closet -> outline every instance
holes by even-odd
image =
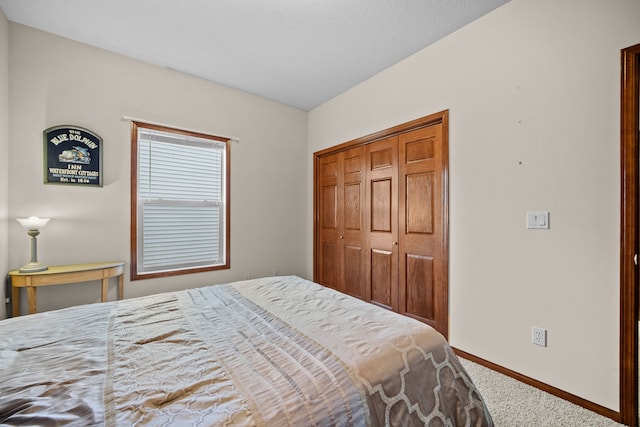
[[[353,296],[422,321],[434,327],[447,338],[448,332],[448,268],[447,173],[448,155],[447,134],[448,112],[445,111],[314,153],[314,281]]]

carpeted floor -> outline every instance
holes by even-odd
[[[496,427],[596,427],[623,426],[614,421],[538,389],[530,386],[492,370],[462,358],[459,358],[476,385],[484,399],[492,416]]]

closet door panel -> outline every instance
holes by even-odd
[[[405,205],[406,216],[405,221],[405,234],[433,234],[433,207],[434,203],[433,194],[433,185],[435,177],[433,172],[406,175],[405,186],[406,190]]]
[[[344,256],[344,292],[357,298],[364,299],[365,295],[365,278],[364,269],[365,265],[364,258],[365,255],[364,250],[361,246],[345,245]]]
[[[373,180],[371,183],[371,232],[379,232],[392,233],[392,178],[386,178],[379,180]]]
[[[442,332],[447,329],[446,308],[442,306],[447,303],[445,246],[444,237],[443,188],[442,125],[436,124],[402,134],[399,138],[399,214],[400,224],[399,247],[400,251],[399,280],[399,311],[433,326]]]
[[[338,258],[338,253],[337,245],[333,242],[324,242],[321,252],[322,256],[321,269],[321,279],[320,283],[330,288],[337,289],[338,285],[335,259],[336,261]]]
[[[342,290],[346,293],[361,299],[365,298],[366,257],[365,244],[365,230],[364,226],[365,220],[365,147],[359,147],[346,151],[343,155],[344,159],[342,173],[343,198],[342,203],[342,221],[343,227],[339,236],[339,241],[342,245],[342,274],[341,279],[343,283]]]
[[[389,309],[393,309],[392,291],[392,285],[395,281],[393,279],[393,265],[394,261],[392,252],[378,249],[371,249],[371,296],[370,301]]]
[[[385,140],[380,143],[372,143],[376,145],[376,147],[370,150],[370,169],[373,171],[386,169],[390,169],[392,167],[396,164],[395,158],[396,158],[395,152],[395,148],[388,143],[389,139]],[[393,137],[394,141],[397,138]]]
[[[398,231],[397,186],[397,136],[393,136],[367,145],[366,160],[366,195],[368,215],[367,219],[366,248],[367,246],[366,300],[396,311],[398,310],[398,258],[397,239]]]
[[[435,138],[431,135],[425,135],[425,137],[411,141],[405,142],[405,163],[409,164],[435,158],[434,157],[435,151]]]
[[[354,230],[360,232],[362,229],[361,222],[362,224],[362,206],[361,185],[358,181],[358,183],[345,184],[344,192],[345,196],[344,215],[345,230]]]
[[[339,181],[340,159],[339,155],[331,155],[320,159],[317,166],[319,178],[316,189],[319,193],[317,211],[319,241],[316,246],[317,258],[317,282],[337,290],[340,284],[339,279],[340,251],[338,241],[340,222],[340,193]]]
[[[434,271],[433,258],[431,257],[413,254],[406,254],[406,312],[417,317],[431,319],[434,317],[433,294],[434,288],[433,283]]]
[[[337,207],[337,187],[334,183],[333,185],[323,185],[322,190],[322,207],[321,212],[323,229],[337,231],[337,220],[338,216]]]

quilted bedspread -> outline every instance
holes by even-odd
[[[369,425],[492,426],[491,418],[477,390],[443,337],[426,325],[299,278],[294,276],[257,279],[113,302],[87,305],[0,321],[0,425],[97,425],[120,426],[138,425],[193,426],[364,426]]]

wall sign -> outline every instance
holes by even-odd
[[[98,186],[102,186],[102,138],[93,132],[80,127],[63,125],[51,127],[43,131],[44,153],[44,183],[50,183]]]

